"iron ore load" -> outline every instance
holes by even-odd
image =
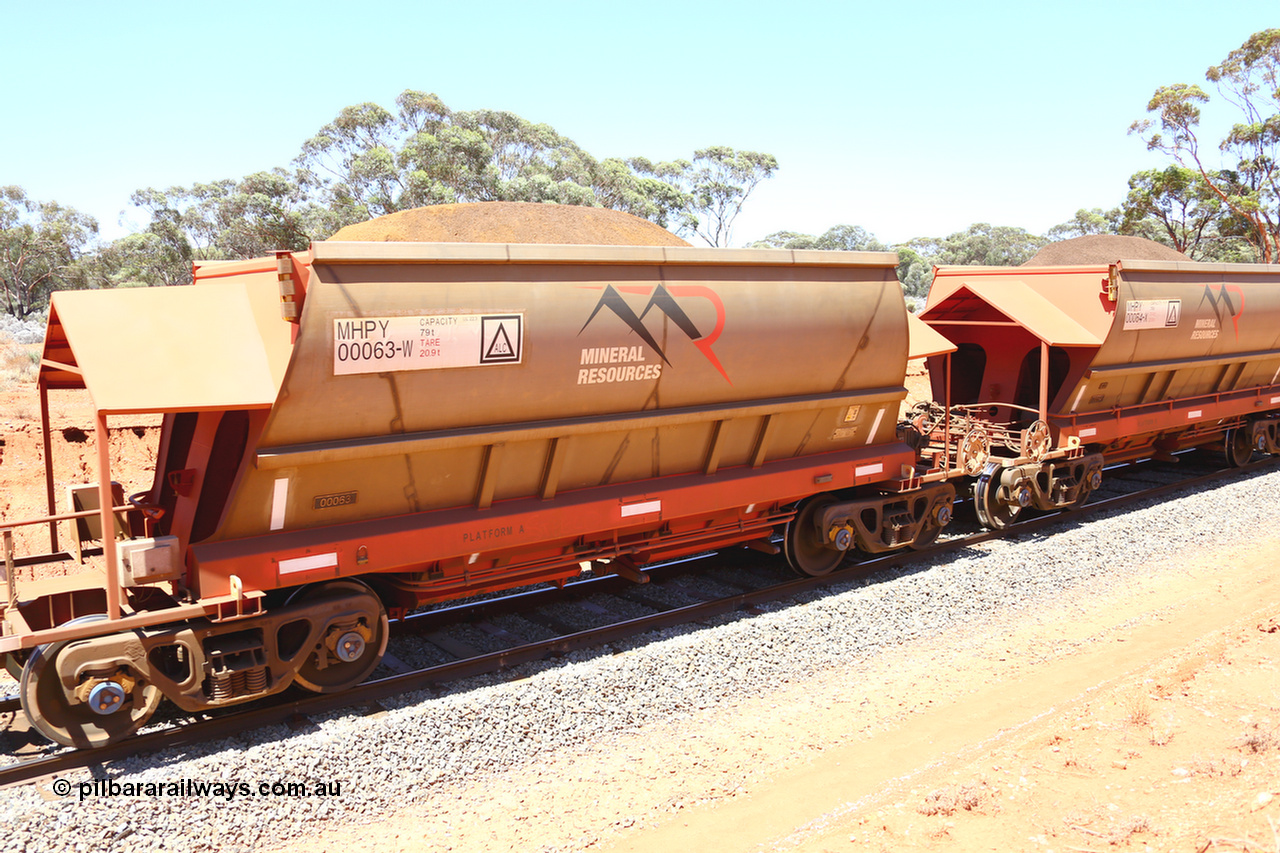
[[[163,697],[190,712],[250,701],[296,685],[317,692],[340,691],[368,677],[386,649],[388,621],[423,603],[539,582],[562,583],[589,568],[643,581],[645,563],[742,544],[776,554],[775,531],[796,570],[815,575],[833,570],[851,548],[877,552],[927,542],[949,521],[954,487],[915,476],[916,452],[897,436],[908,350],[907,317],[891,254],[694,249],[682,246],[334,241],[256,261],[199,264],[194,287],[55,293],[39,380],[44,424],[50,390],[87,388],[95,408],[100,483],[72,490],[70,511],[57,511],[51,461],[46,454],[50,530],[70,518],[73,541],[102,538],[102,555],[93,571],[54,580],[10,581],[0,651],[21,679],[21,704],[35,728],[66,746],[99,746],[128,736],[145,724]],[[106,449],[107,417],[163,414],[154,484],[127,499],[112,485]]]

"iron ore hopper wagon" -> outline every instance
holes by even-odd
[[[955,346],[954,352],[933,356],[930,366],[934,400],[913,410],[906,439],[921,451],[922,467],[968,483],[979,519],[990,528],[1006,528],[1027,508],[1043,510],[1080,506],[1100,484],[1104,464],[1149,457],[1167,458],[1183,448],[1220,447],[1229,465],[1242,466],[1256,453],[1280,453],[1280,266],[1122,260],[1112,264],[1013,268],[947,267],[938,269],[921,319]]]
[[[777,552],[772,536],[782,531],[786,557],[799,572],[819,575],[835,568],[849,549],[879,552],[929,541],[948,520],[956,492],[945,476],[919,477],[916,451],[896,431],[908,354],[907,317],[891,254],[603,246],[325,242],[262,260],[199,265],[193,287],[57,293],[52,300],[39,386],[47,437],[49,391],[87,388],[96,411],[99,483],[74,491],[71,508],[59,514],[46,437],[49,515],[30,523],[49,525],[53,553],[59,525],[71,520],[72,540],[102,539],[101,557],[82,575],[17,583],[11,546],[6,553],[7,598],[0,651],[21,682],[21,704],[35,728],[66,746],[99,746],[135,733],[165,698],[190,712],[241,703],[297,685],[316,692],[340,691],[368,677],[386,648],[388,621],[420,604],[538,582],[563,583],[588,567],[641,581],[646,563],[735,545]],[[112,483],[106,437],[109,415],[163,414],[154,484],[126,499]]]

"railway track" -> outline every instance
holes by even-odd
[[[898,552],[852,565],[820,578],[795,578],[780,559],[749,551],[732,551],[646,568],[650,584],[638,585],[614,575],[582,578],[560,589],[542,588],[445,606],[412,615],[394,624],[392,649],[372,679],[340,694],[320,695],[289,692],[271,702],[198,718],[179,715],[123,743],[93,750],[72,750],[26,743],[16,762],[0,768],[0,788],[24,783],[141,754],[212,741],[279,724],[302,730],[314,717],[344,708],[372,714],[383,710],[380,700],[584,649],[598,648],[660,629],[696,623],[739,610],[746,610],[921,559],[1007,536],[1020,536],[1071,519],[1079,519],[1179,490],[1212,484],[1229,476],[1276,466],[1278,460],[1269,458],[1238,469],[1210,469],[1194,463],[1176,466],[1147,460],[1113,467],[1091,503],[1073,512],[1046,514],[1024,520],[1008,531],[978,531],[961,516],[954,524],[955,530],[926,550]],[[21,710],[16,699],[0,700],[0,719],[12,714],[7,740],[21,740]],[[514,617],[550,635],[530,640],[501,625]],[[580,628],[560,615],[567,607],[591,613],[601,623]],[[423,664],[404,662],[418,656],[425,647],[435,659]]]

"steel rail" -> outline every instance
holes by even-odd
[[[377,701],[469,677],[497,672],[560,654],[606,644],[664,628],[687,624],[728,612],[795,596],[801,593],[862,578],[867,574],[1009,536],[1032,532],[1073,519],[1081,519],[1125,505],[1223,479],[1227,474],[1240,474],[1278,465],[1280,459],[1270,458],[1238,468],[1221,469],[1093,502],[1074,510],[1045,513],[1001,531],[987,530],[942,541],[920,550],[905,549],[852,564],[824,576],[800,578],[706,602],[699,602],[568,634],[371,681],[339,693],[287,697],[264,706],[226,712],[162,730],[141,734],[116,744],[92,749],[68,750],[0,767],[0,789],[117,759],[240,735],[247,731],[364,704],[373,711],[382,710]],[[406,620],[405,630],[412,630],[411,622],[446,615],[456,622],[474,608],[495,607],[509,600],[534,601],[580,587],[596,592],[619,578],[612,575],[570,583],[565,589],[535,590],[478,603],[467,608],[455,607],[418,614]],[[17,710],[17,699],[0,701],[0,710]]]

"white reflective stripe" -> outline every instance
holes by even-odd
[[[876,416],[870,430],[867,440],[865,444],[870,445],[873,441],[876,435],[879,426],[882,420],[885,410],[884,408],[880,408],[877,412]]]
[[[338,556],[336,552],[320,554],[282,560],[279,563],[279,574],[285,574],[324,568],[336,567],[338,563]]]
[[[1074,412],[1087,386],[1082,386],[1077,394],[1076,398],[1073,401],[1070,411]]]
[[[855,467],[855,477],[860,477],[873,474],[879,474],[883,472],[883,463],[879,462],[873,464]]]
[[[660,512],[662,505],[661,500],[653,500],[626,505],[622,505],[620,509],[621,517],[627,517],[652,513]]]
[[[470,555],[468,562],[469,565],[475,563],[481,555],[477,552]]]
[[[281,530],[284,525],[288,491],[288,478],[283,478],[275,479],[272,503],[270,526],[270,530]]]
[[[1274,396],[1270,398],[1270,404],[1274,405],[1280,402],[1280,396]]]
[[[1193,410],[1188,413],[1188,419],[1193,419],[1202,417],[1202,410]]]
[[[1097,432],[1097,428],[1087,428],[1079,431],[1078,436],[1081,438],[1095,436]]]

